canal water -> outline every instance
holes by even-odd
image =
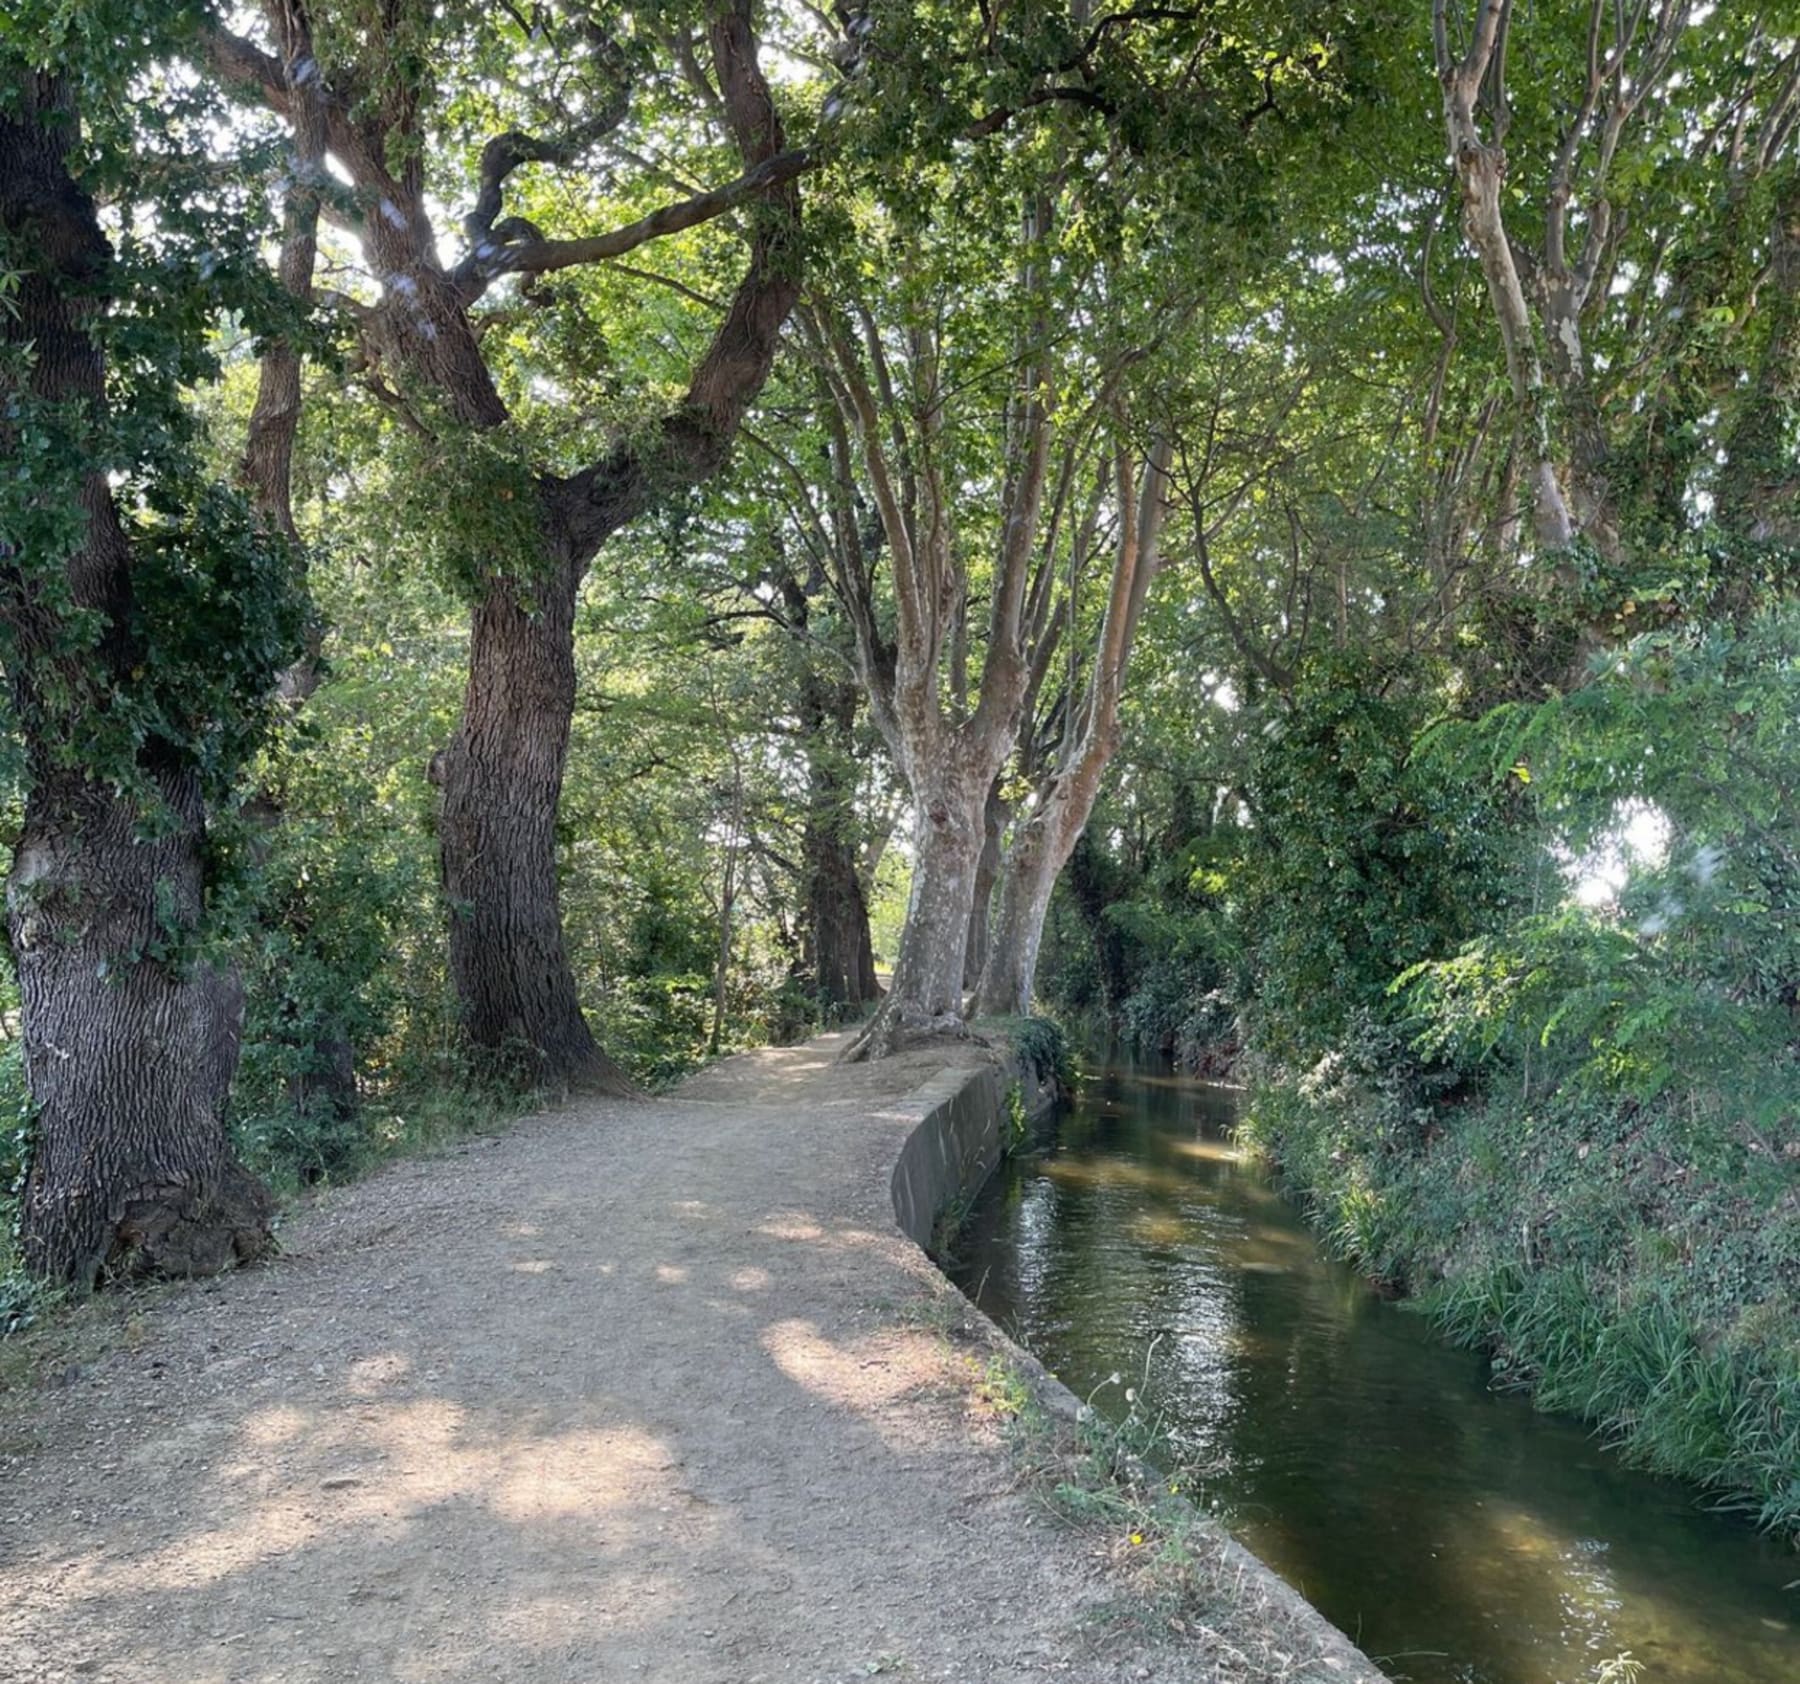
[[[1229,1141],[1235,1094],[1190,1080],[1119,1068],[1092,1077],[1039,1155],[1009,1162],[983,1192],[959,1241],[952,1276],[986,1312],[1099,1411],[1122,1415],[1128,1384],[1171,1438],[1170,1454],[1192,1470],[1189,1490],[1397,1679],[1430,1684],[1593,1684],[1605,1663],[1629,1652],[1644,1684],[1800,1684],[1800,1554],[1733,1517],[1703,1510],[1691,1489],[1629,1470],[1580,1425],[1535,1413],[1523,1398],[1490,1390],[1484,1359],[1445,1345],[1424,1317],[1381,1299],[1355,1274],[1324,1257],[1296,1212]]]

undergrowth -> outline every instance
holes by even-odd
[[[1053,1521],[1084,1532],[1120,1590],[1102,1618],[1150,1637],[1171,1635],[1204,1650],[1212,1677],[1251,1681],[1291,1679],[1299,1657],[1318,1648],[1318,1635],[1263,1582],[1247,1575],[1247,1565],[1218,1524],[1205,1513],[1201,1488],[1178,1443],[1147,1405],[1141,1390],[1115,1373],[1089,1396],[1072,1423],[1043,1409],[1031,1385],[1004,1354],[988,1361],[977,1394],[1008,1423],[1010,1444],[1026,1483]]]
[[[1643,1105],[1564,1088],[1530,1103],[1505,1088],[1488,1098],[1425,1094],[1335,1058],[1298,1081],[1262,1082],[1239,1136],[1278,1165],[1333,1249],[1372,1277],[1401,1287],[1457,1341],[1489,1350],[1497,1383],[1529,1389],[1539,1408],[1587,1419],[1632,1463],[1703,1484],[1717,1500],[1800,1542],[1800,1122],[1791,1117],[1756,1128],[1733,1126],[1724,1101],[1688,1088]]]

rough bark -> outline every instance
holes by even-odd
[[[808,759],[808,798],[801,857],[804,886],[803,962],[810,987],[829,1017],[849,1015],[879,998],[881,990],[875,975],[868,906],[858,869],[858,852],[850,828],[855,794],[850,741],[857,702],[856,686],[834,681],[810,665],[801,678],[800,714]]]
[[[105,713],[135,682],[140,654],[132,628],[132,547],[98,468],[79,487],[84,534],[66,562],[68,595],[102,627],[95,647],[70,653],[63,620],[26,582],[29,567],[5,570],[0,607],[14,645],[8,671],[29,768],[24,820],[8,883],[8,923],[21,993],[23,1050],[36,1128],[19,1218],[26,1263],[42,1274],[88,1286],[105,1271],[206,1274],[267,1249],[272,1200],[231,1156],[223,1117],[237,1057],[242,997],[232,978],[203,965],[156,957],[190,937],[203,914],[205,817],[197,776],[173,749],[141,751],[136,769],[148,793],[136,799],[117,781],[70,763],[83,719]],[[104,418],[105,364],[89,328],[104,299],[111,257],[92,202],[73,182],[67,160],[80,126],[69,86],[42,74],[19,77],[15,102],[0,117],[0,227],[11,250],[32,255],[0,328],[11,350],[30,345],[30,397]]]
[[[508,591],[492,589],[475,609],[463,716],[441,763],[440,849],[449,919],[449,957],[464,1029],[474,1045],[511,1062],[524,1079],[553,1088],[625,1094],[636,1090],[595,1040],[583,1013],[564,945],[557,874],[556,823],[575,697],[573,614],[581,567],[568,557],[539,582],[529,608]]]
[[[452,908],[451,968],[467,1031],[479,1046],[529,1045],[540,1077],[555,1086],[620,1091],[625,1079],[598,1046],[583,1017],[560,931],[554,829],[574,702],[572,626],[575,597],[590,562],[606,540],[666,494],[708,477],[722,466],[743,416],[768,375],[781,327],[799,291],[799,189],[790,181],[770,189],[757,217],[747,270],[681,405],[666,417],[651,442],[625,444],[571,479],[545,478],[542,489],[550,562],[547,577],[533,581],[529,608],[510,579],[493,580],[474,616],[464,717],[444,762],[443,873]],[[782,127],[757,61],[747,2],[736,0],[721,8],[711,27],[714,64],[729,121],[747,168],[781,154]]]
[[[882,991],[875,972],[867,899],[857,871],[855,850],[829,831],[808,829],[804,858],[807,880],[805,967],[813,990],[829,1017],[852,1015],[880,998]]]
[[[440,841],[451,914],[450,971],[466,1033],[479,1048],[523,1055],[535,1078],[553,1087],[619,1089],[624,1079],[600,1051],[584,1018],[559,927],[554,821],[573,710],[572,606],[588,566],[605,541],[662,497],[716,473],[765,378],[799,285],[799,176],[811,160],[784,150],[784,133],[757,59],[750,0],[718,0],[708,23],[715,100],[745,166],[741,177],[599,237],[549,241],[519,219],[499,217],[510,172],[528,161],[566,162],[624,117],[627,90],[601,103],[556,142],[507,133],[483,149],[479,201],[463,223],[470,251],[452,266],[439,257],[413,89],[397,76],[382,80],[380,94],[355,95],[356,66],[337,88],[318,64],[306,86],[320,98],[326,144],[368,210],[356,231],[383,295],[376,306],[354,309],[378,392],[426,431],[379,371],[392,368],[458,427],[501,429],[509,420],[469,311],[495,277],[613,259],[649,240],[743,206],[754,220],[748,267],[683,400],[655,426],[571,477],[539,476],[540,555],[496,557],[474,608],[464,716],[437,765],[443,789]],[[297,102],[277,60],[228,30],[205,25],[200,40],[215,73],[295,122]],[[447,484],[445,503],[488,498],[491,486]]]

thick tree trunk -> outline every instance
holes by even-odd
[[[174,828],[150,841],[137,834],[144,814],[108,789],[68,773],[39,779],[32,792],[8,887],[9,926],[20,986],[27,1081],[35,1109],[33,1148],[19,1216],[25,1260],[33,1272],[91,1287],[100,1273],[207,1274],[268,1250],[273,1200],[230,1154],[223,1116],[239,1050],[242,991],[230,973],[143,957],[192,930],[202,911],[203,808],[193,779],[174,772],[158,780]]]
[[[964,990],[972,992],[978,985],[990,951],[990,932],[993,915],[993,891],[1001,869],[1003,835],[1009,811],[1001,793],[1001,781],[997,778],[990,787],[985,803],[983,844],[977,865],[974,896],[964,967]]]
[[[557,874],[556,821],[575,699],[572,625],[581,568],[560,557],[533,583],[530,612],[505,585],[491,588],[473,614],[469,670],[461,722],[442,760],[441,852],[450,923],[449,952],[452,979],[465,1030],[473,1044],[512,1060],[522,1078],[558,1091],[633,1093],[633,1085],[600,1047],[585,1020],[564,945]]]
[[[962,1031],[963,967],[983,833],[983,805],[992,774],[967,775],[953,767],[943,769],[915,790],[912,881],[901,947],[886,1000],[866,1030],[843,1056],[850,1058],[879,1058],[896,1049],[911,1035]]]
[[[204,910],[205,815],[197,776],[173,751],[140,750],[131,769],[149,799],[126,793],[122,767],[111,778],[71,764],[70,748],[94,734],[94,719],[131,708],[146,656],[134,629],[132,548],[98,464],[72,494],[85,525],[63,568],[70,604],[98,630],[91,647],[70,625],[27,555],[10,562],[0,580],[0,612],[12,640],[7,671],[29,770],[24,821],[8,884],[8,923],[20,986],[26,1076],[34,1107],[34,1133],[19,1217],[24,1256],[34,1271],[86,1286],[102,1272],[207,1273],[266,1250],[271,1200],[231,1156],[223,1117],[237,1056],[242,997],[234,979],[182,954]],[[105,367],[88,325],[105,300],[111,257],[92,202],[71,179],[66,161],[80,128],[68,85],[46,75],[23,75],[0,121],[0,237],[25,263],[10,309],[0,313],[6,367],[29,345],[28,399],[106,426]],[[15,409],[2,374],[0,417]],[[0,453],[10,450],[9,420],[0,418]]]
[[[441,848],[451,916],[451,972],[465,1030],[477,1047],[519,1055],[527,1074],[555,1088],[624,1094],[637,1091],[597,1043],[582,1013],[562,936],[553,835],[574,705],[573,603],[587,568],[608,539],[664,497],[707,479],[724,465],[737,430],[768,375],[783,324],[798,294],[800,202],[797,185],[790,180],[769,189],[754,207],[750,262],[683,399],[656,427],[621,440],[605,457],[567,479],[545,474],[538,481],[551,566],[524,584],[533,607],[523,608],[505,557],[474,613],[464,715],[442,763]],[[708,26],[722,109],[747,168],[766,163],[784,148],[783,130],[757,59],[748,0],[725,0]],[[471,352],[465,377],[443,362],[442,334],[410,338],[406,355],[449,393],[463,393],[457,413],[481,426],[506,419],[483,362],[467,319],[458,320]]]
[[[979,1015],[1029,1015],[1032,1007],[1037,962],[1050,901],[1057,880],[1087,825],[1115,739],[1110,731],[1091,753],[1053,781],[1036,809],[1018,827],[1006,855],[991,948],[976,995],[975,1009]]]
[[[1036,966],[1051,895],[1063,861],[1045,827],[1027,822],[1008,851],[990,948],[977,990],[975,1010],[979,1016],[1031,1014]]]

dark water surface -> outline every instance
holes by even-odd
[[[1081,1396],[1114,1415],[1124,1411],[1123,1384],[1136,1384],[1199,1475],[1199,1498],[1397,1679],[1454,1684],[1592,1684],[1601,1664],[1627,1650],[1643,1667],[1642,1684],[1800,1684],[1800,1555],[1731,1517],[1702,1511],[1690,1489],[1629,1471],[1579,1425],[1535,1413],[1522,1398],[1489,1391],[1484,1359],[1445,1345],[1423,1317],[1378,1299],[1358,1277],[1323,1256],[1293,1208],[1229,1144],[1233,1093],[1182,1079],[1114,1068],[1092,1079],[1042,1156],[1007,1165],[985,1192],[958,1247],[957,1283]]]

